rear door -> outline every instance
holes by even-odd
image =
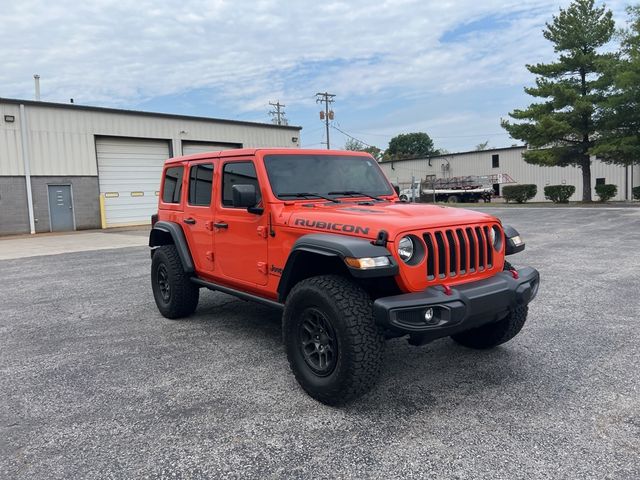
[[[197,272],[205,272],[213,270],[214,263],[213,252],[213,212],[212,197],[213,199],[214,159],[207,159],[189,162],[187,174],[187,189],[182,220],[182,225],[195,265]]]
[[[261,215],[248,212],[246,208],[233,208],[232,203],[232,186],[238,184],[252,184],[256,186],[259,198],[258,205],[262,205],[262,196],[254,162],[251,157],[220,160],[219,168],[220,188],[216,195],[217,206],[214,218],[214,231],[216,276],[220,275],[226,279],[260,285],[266,285],[268,279],[267,262],[267,219],[268,215],[266,211]]]

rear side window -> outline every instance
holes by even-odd
[[[183,166],[173,167],[169,168],[165,171],[164,186],[162,196],[162,201],[166,203],[179,203],[180,201],[181,190],[183,175]]]
[[[191,205],[202,206],[209,206],[211,202],[212,183],[213,175],[213,164],[199,164],[191,166],[189,178],[188,203]]]
[[[257,190],[258,204],[261,197],[259,184],[258,184],[256,171],[253,162],[233,162],[224,165],[223,174],[223,182],[222,201],[224,206],[232,206],[232,189],[233,185],[248,184],[254,184]]]

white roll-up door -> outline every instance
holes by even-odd
[[[224,144],[208,143],[182,141],[182,155],[190,155],[198,153],[203,153],[215,151],[225,150],[235,148],[240,148],[241,145]]]
[[[117,226],[143,224],[149,223],[151,215],[157,212],[159,189],[163,164],[170,157],[169,141],[134,138],[98,137],[96,141],[96,148],[100,191],[104,198],[106,225],[110,227]]]

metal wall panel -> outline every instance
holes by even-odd
[[[181,141],[202,141],[215,143],[238,144],[248,148],[257,147],[297,147],[299,143],[291,140],[299,137],[299,131],[294,128],[290,129],[248,124],[239,124],[210,120],[175,118],[128,113],[94,111],[73,107],[64,108],[31,104],[25,104],[31,145],[31,169],[33,175],[98,175],[94,136],[132,137],[153,139],[162,138],[171,139],[179,146]],[[12,149],[0,163],[0,172],[17,172],[23,160]],[[4,125],[0,122],[0,143],[7,145],[3,137],[7,135]],[[9,143],[20,146],[19,137]],[[7,108],[15,105],[3,104]],[[178,150],[175,155],[182,154]]]
[[[169,141],[128,138],[98,137],[96,141],[96,148],[98,163],[100,193],[106,196],[104,200],[107,226],[129,225],[149,223],[151,215],[157,211],[159,186],[163,164],[169,156]]]
[[[193,154],[210,152],[243,147],[239,144],[235,145],[210,143],[192,142],[182,141],[182,155],[191,155]]]
[[[22,155],[20,127],[20,117],[18,105],[0,104],[0,176],[5,176],[24,175],[24,168]],[[14,122],[9,122],[5,121],[5,115],[13,116]]]

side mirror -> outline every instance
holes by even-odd
[[[239,208],[247,208],[250,213],[257,213],[254,208],[257,202],[257,195],[256,186],[252,184],[240,184],[232,186],[232,206]]]

